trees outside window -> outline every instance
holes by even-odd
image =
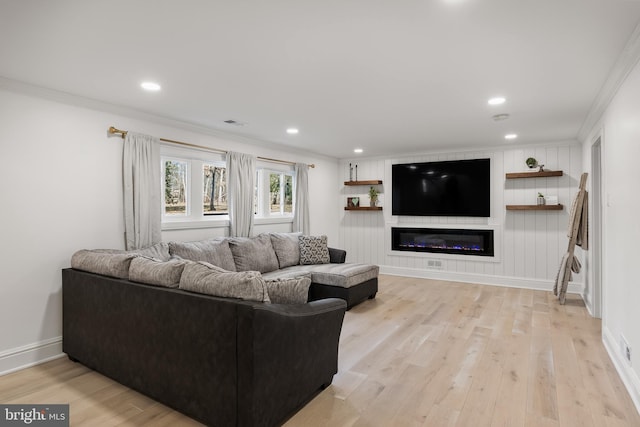
[[[179,160],[164,159],[163,163],[164,175],[164,214],[170,216],[186,216],[188,213],[188,197],[187,190],[188,168],[188,162]]]
[[[228,214],[226,167],[213,164],[203,164],[203,175],[203,211],[205,215],[223,215]]]
[[[228,215],[226,164],[222,161],[217,161],[161,156],[162,166],[163,222],[186,221],[201,221],[207,216],[216,215],[223,216]]]
[[[203,153],[164,147],[161,157],[162,171],[162,192],[163,196],[162,219],[165,224],[175,223],[177,227],[192,227],[183,223],[194,222],[193,227],[221,226],[219,222],[228,220],[228,193],[226,164],[222,156],[216,159],[216,154]],[[254,198],[255,218],[276,221],[290,221],[293,216],[293,203],[295,182],[292,168],[278,165],[272,168],[258,167]],[[218,225],[202,225],[209,220],[214,224],[218,221]]]

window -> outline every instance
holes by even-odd
[[[226,167],[215,164],[203,164],[203,171],[204,175],[203,180],[203,200],[204,204],[203,209],[204,215],[227,215],[228,211],[226,173]]]
[[[163,207],[162,214],[162,220],[165,225],[191,222],[199,227],[203,225],[210,226],[217,221],[228,221],[227,182],[226,165],[221,155],[173,147],[163,146],[161,150]]]
[[[163,145],[161,149],[162,181],[162,220],[164,229],[215,227],[228,225],[228,192],[226,163],[223,155],[179,147]],[[294,173],[292,166],[262,162],[258,162],[257,176],[254,197],[254,214],[259,223],[288,222],[292,221],[295,189]]]
[[[291,214],[292,212],[292,176],[284,173],[269,173],[270,187],[270,191],[269,195],[270,199],[270,214],[278,214],[282,215],[286,213]]]
[[[294,187],[293,170],[281,171],[265,169],[259,169],[257,173],[257,179],[255,203],[256,209],[256,217],[260,218],[269,217],[289,217],[293,215],[293,197]]]
[[[188,192],[187,188],[188,170],[188,162],[183,160],[163,158],[164,194],[164,215],[169,216],[188,216]]]

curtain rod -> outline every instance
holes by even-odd
[[[194,144],[185,142],[162,138],[159,138],[161,141],[174,144],[191,147],[214,152],[226,154],[229,151]],[[262,157],[257,157],[257,159],[269,162],[292,165],[297,164],[294,162],[277,159]],[[110,126],[107,132],[111,135],[120,134],[123,139],[129,131],[127,131],[118,129],[113,126]],[[315,164],[308,164],[307,166],[311,168],[315,168]]]

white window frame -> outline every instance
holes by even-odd
[[[257,166],[256,186],[257,188],[257,212],[254,213],[254,222],[258,224],[283,223],[291,223],[293,220],[295,201],[295,173],[292,166],[286,165],[281,165],[270,163],[263,165],[261,161]],[[269,176],[274,173],[282,176],[287,175],[291,176],[292,188],[292,212],[288,213],[284,212],[284,193],[283,178],[281,178],[281,184],[280,188],[281,194],[281,209],[279,213],[274,213],[270,211],[270,183]]]
[[[168,160],[188,162],[187,191],[187,214],[178,216],[165,215],[164,202],[164,172],[161,177],[162,195],[162,230],[227,227],[229,226],[229,214],[215,215],[204,215],[203,187],[204,183],[203,168],[205,164],[209,164],[226,167],[226,162],[223,154],[214,153],[203,150],[183,148],[167,144],[161,144],[161,170],[164,170],[164,162]]]
[[[161,156],[161,177],[162,221],[179,221],[190,217],[191,213],[191,182],[190,178],[192,165],[189,159],[175,157],[173,156]],[[186,163],[186,182],[185,195],[186,201],[185,214],[167,215],[166,212],[165,193],[166,189],[165,174],[165,168],[168,161],[179,163]]]

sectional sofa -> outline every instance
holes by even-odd
[[[63,350],[69,357],[207,425],[220,426],[279,426],[330,383],[338,368],[338,346],[343,317],[350,298],[353,303],[375,295],[377,288],[377,266],[344,263],[345,252],[326,248],[326,238],[288,233],[272,233],[244,239],[214,239],[196,242],[170,242],[136,251],[102,250],[82,250],[73,255],[70,268],[63,269]],[[345,298],[324,298],[328,294]]]

